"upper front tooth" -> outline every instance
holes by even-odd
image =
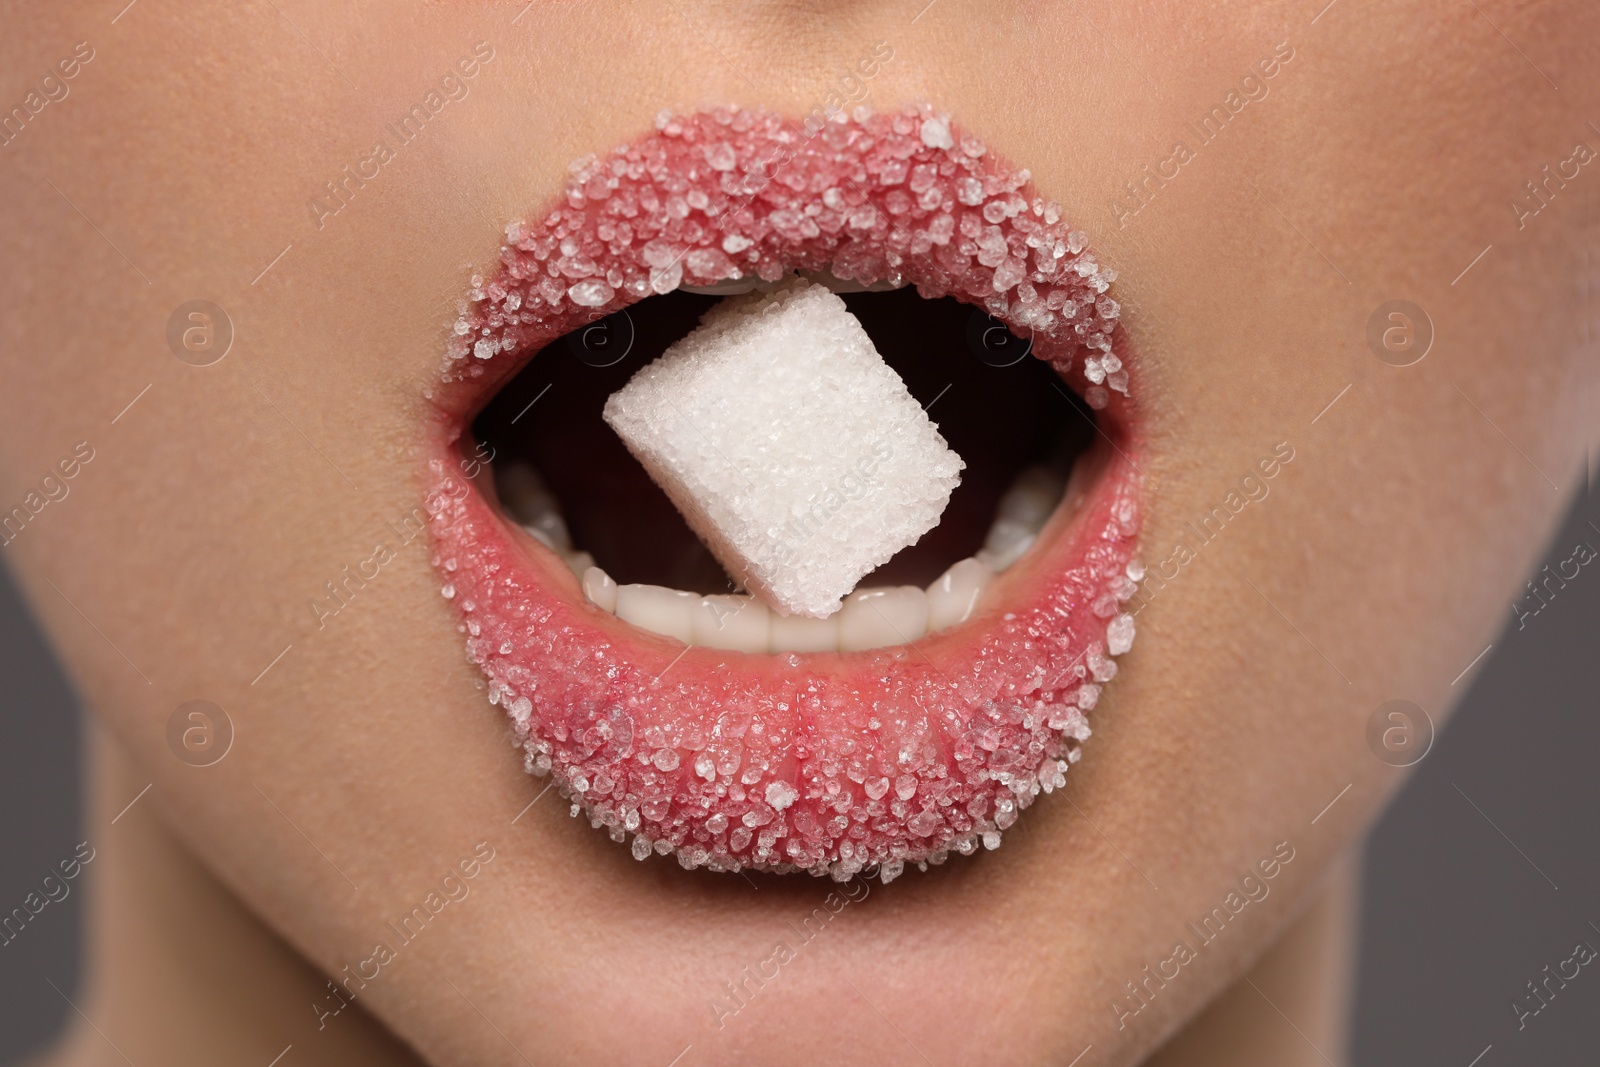
[[[885,279],[876,281],[870,284],[863,284],[853,279],[842,279],[835,276],[829,267],[822,270],[807,272],[806,277],[825,286],[836,293],[882,292],[895,290],[904,287],[907,283],[903,280],[894,283]]]
[[[793,273],[786,272],[783,278],[776,282],[767,282],[754,275],[743,275],[737,278],[725,279],[709,285],[681,284],[676,287],[683,291],[703,295],[726,296],[742,294],[754,290],[769,291],[794,278]],[[865,285],[853,279],[844,279],[836,277],[831,270],[826,269],[805,272],[805,277],[838,293],[881,292],[902,288],[907,284],[904,280],[894,281],[883,279]]]
[[[927,629],[929,614],[928,600],[923,590],[912,586],[860,590],[847,597],[839,614],[839,647],[841,651],[857,651],[911,642],[923,636]]]
[[[994,571],[982,561],[969,557],[954,564],[934,583],[927,588],[928,613],[927,630],[934,632],[965,621],[971,617],[981,594],[994,576]]]
[[[677,287],[683,291],[703,295],[727,296],[748,293],[756,288],[759,279],[751,274],[730,279],[725,279],[709,285],[699,285],[681,284]]]
[[[692,617],[692,643],[698,646],[754,653],[766,653],[769,647],[770,611],[764,603],[750,596],[713,595],[700,598],[694,607]]]
[[[693,613],[700,598],[694,594],[670,588],[644,584],[620,585],[616,591],[615,614],[625,621],[655,633],[676,638],[686,644],[694,643]]]

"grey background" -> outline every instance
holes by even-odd
[[[1488,1067],[1600,1063],[1600,959],[1585,968],[1519,1031],[1511,1004],[1528,982],[1569,957],[1580,940],[1600,949],[1600,715],[1596,715],[1596,684],[1600,679],[1600,566],[1597,559],[1520,630],[1512,620],[1478,668],[1465,702],[1370,838],[1353,1046],[1355,1064],[1432,1065]],[[0,913],[10,912],[79,841],[78,706],[60,671],[0,566],[0,688],[5,704],[0,739]],[[0,948],[0,1062],[11,1062],[47,1042],[72,1010],[49,982],[71,995],[79,979],[84,894],[76,890],[61,903],[48,905],[14,942]],[[1590,484],[1544,557],[1553,564],[1568,557],[1580,539],[1600,549],[1600,501]]]

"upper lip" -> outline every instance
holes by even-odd
[[[574,162],[563,200],[541,218],[509,226],[498,272],[471,280],[437,389],[428,504],[445,591],[461,611],[470,655],[489,676],[490,700],[508,709],[533,771],[547,772],[618,840],[635,834],[635,856],[675,850],[684,866],[798,868],[843,878],[875,864],[887,879],[904,865],[989,846],[1037,793],[1055,787],[1089,731],[1084,721],[1132,628],[1119,606],[1132,594],[1139,513],[1138,405],[1128,398],[1131,365],[1108,286],[1113,278],[1050,202],[945,115],[925,106],[802,127],[769,112],[729,109],[658,118],[655,130],[610,154]],[[1075,516],[1057,515],[1035,551],[996,586],[1005,611],[907,645],[862,653],[756,657],[689,647],[639,631],[586,605],[568,574],[513,536],[490,502],[462,479],[458,443],[472,415],[544,344],[679,281],[709,284],[740,270],[771,278],[786,268],[825,269],[866,282],[889,278],[978,305],[1035,342],[1034,351],[1100,407],[1103,469]]]

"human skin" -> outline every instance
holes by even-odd
[[[248,1018],[248,1048],[305,1062],[1140,1062],[1236,984],[1320,894],[1404,773],[1373,758],[1367,719],[1382,702],[1404,698],[1441,723],[1463,686],[1451,684],[1503,622],[1595,444],[1596,189],[1587,165],[1522,226],[1510,203],[1576,144],[1594,145],[1598,11],[1580,3],[1117,8],[689,3],[655,6],[38,5],[6,16],[9,102],[83,39],[95,49],[58,100],[0,151],[0,501],[18,502],[78,441],[95,459],[3,550],[103,731],[86,835],[105,846],[83,1029],[62,1054],[70,1062],[210,1062],[247,1032],[197,1026],[196,1003]],[[661,109],[733,102],[802,116],[887,40],[895,50],[866,89],[877,107],[927,100],[949,110],[1061,204],[1117,269],[1128,339],[1141,362],[1147,564],[1283,441],[1295,455],[1139,614],[1139,641],[1093,717],[1084,760],[1007,835],[1003,849],[876,885],[719,1026],[725,985],[771,954],[835,886],[803,876],[715,875],[633,860],[524,774],[499,711],[487,706],[420,538],[319,630],[306,603],[422,502],[423,402],[457,301],[472,272],[492,269],[503,227],[558,193],[568,161],[647,130]],[[480,40],[495,50],[462,99],[318,229],[306,204]],[[370,956],[388,925],[487,841],[495,856],[348,1013],[317,1022],[329,977]],[[1295,56],[1240,113],[1135,214],[1113,207],[1194,121],[1286,42]],[[1126,984],[1171,952],[1281,842],[1293,848],[1267,894],[1121,1023]],[[165,327],[178,304],[203,297],[224,306],[238,335],[214,367],[192,368],[170,353]],[[1421,304],[1436,332],[1431,353],[1400,369],[1379,361],[1365,341],[1372,309],[1393,298]],[[228,710],[234,747],[212,767],[175,760],[166,735],[173,710],[209,699]],[[141,977],[134,930],[172,946],[154,900],[184,899],[211,936],[173,950],[186,964]],[[1337,937],[1276,973],[1325,974]]]

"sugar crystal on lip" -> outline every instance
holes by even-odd
[[[604,417],[675,504],[725,568],[783,614],[823,618],[835,611],[861,578],[937,525],[963,466],[905,385],[878,355],[865,331],[835,293],[799,278],[773,291],[729,298],[710,310],[700,326],[639,372],[605,404]]]
[[[765,791],[766,800],[775,810],[780,811],[787,809],[799,796],[799,792],[786,782],[772,782]]]
[[[1107,651],[1112,655],[1121,655],[1130,650],[1135,635],[1135,625],[1133,616],[1126,614],[1120,614],[1108,625],[1106,633]]]

